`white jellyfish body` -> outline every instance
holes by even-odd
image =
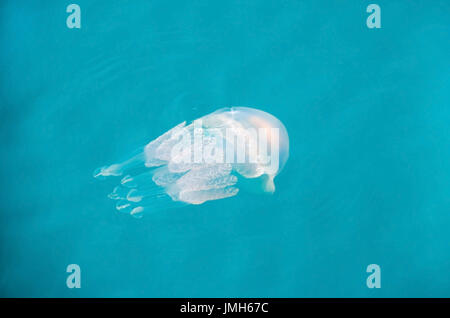
[[[200,118],[187,125],[186,122],[181,123],[137,151],[136,155],[121,163],[101,167],[94,172],[94,177],[122,176],[120,183],[109,196],[112,200],[117,200],[116,207],[119,211],[125,212],[137,217],[141,216],[143,211],[154,211],[185,204],[201,204],[207,201],[233,197],[242,189],[260,192],[271,193],[275,192],[274,178],[283,168],[289,156],[289,138],[285,127],[277,118],[261,110],[244,107],[232,107],[220,109]]]

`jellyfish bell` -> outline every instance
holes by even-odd
[[[287,131],[282,122],[272,115],[258,109],[246,107],[232,107],[230,108],[222,108],[205,117],[207,122],[209,117],[213,117],[213,125],[224,126],[228,128],[235,129],[236,133],[242,136],[247,131],[252,129],[257,134],[249,134],[250,138],[254,138],[254,140],[248,140],[248,144],[255,146],[257,152],[265,152],[260,149],[265,147],[261,144],[267,144],[267,157],[253,166],[247,162],[243,164],[235,163],[235,170],[245,178],[240,179],[240,185],[250,192],[257,193],[263,192],[272,193],[275,191],[274,179],[283,169],[289,157],[289,139]],[[226,138],[229,143],[233,143],[230,138]]]
[[[278,145],[278,157],[273,159],[278,159],[278,164],[275,170],[269,173],[275,176],[280,173],[287,161],[289,156],[289,139],[287,131],[282,122],[272,115],[266,112],[254,108],[244,107],[232,107],[230,108],[223,108],[216,111],[209,115],[205,116],[206,118],[211,117],[217,118],[223,117],[227,119],[223,121],[231,127],[241,127],[244,129],[254,129],[265,134],[268,145]],[[276,156],[275,153],[269,155]],[[257,136],[261,138],[265,136]]]
[[[289,140],[286,128],[275,116],[257,109],[246,107],[233,107],[220,109],[188,124],[184,122],[178,125],[138,150],[134,156],[122,162],[99,168],[94,173],[94,177],[122,176],[120,183],[108,197],[117,201],[116,206],[117,210],[139,217],[145,211],[155,211],[185,204],[201,204],[207,201],[227,198],[237,195],[240,190],[261,193],[271,193],[275,191],[274,178],[282,171],[289,157]]]

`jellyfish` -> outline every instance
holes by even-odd
[[[289,157],[289,140],[287,130],[280,120],[268,113],[254,108],[244,107],[233,107],[221,109],[188,123],[184,121],[144,146],[137,149],[129,158],[122,162],[100,167],[94,171],[94,178],[119,177],[120,182],[107,197],[115,201],[115,206],[117,210],[139,218],[146,212],[169,209],[190,204],[198,205],[208,201],[229,198],[237,195],[241,190],[256,193],[273,193],[275,189],[274,178],[281,172]]]

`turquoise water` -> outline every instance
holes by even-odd
[[[1,123],[0,296],[39,297],[209,297],[219,296],[286,297],[450,297],[450,130],[450,43],[450,1],[377,1],[381,8],[381,29],[367,29],[367,1],[80,1],[82,29],[66,28],[66,3],[53,1],[2,1],[0,5],[0,113]],[[276,115],[286,126],[290,137],[290,158],[284,170],[276,179],[277,190],[273,196],[240,195],[228,199],[147,215],[140,219],[116,213],[107,195],[117,180],[101,182],[92,178],[93,169],[119,160],[182,121],[194,119],[220,108],[233,105],[255,107]],[[70,289],[66,287],[67,264],[78,264],[81,269],[81,289]],[[381,289],[368,289],[366,267],[373,262],[381,267]]]

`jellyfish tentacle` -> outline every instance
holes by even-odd
[[[205,190],[183,191],[181,192],[179,197],[182,201],[191,203],[192,204],[201,204],[207,201],[228,198],[236,195],[240,190],[236,187],[228,186],[221,188],[214,188]]]
[[[236,195],[239,189],[233,186],[237,183],[237,177],[232,174],[232,168],[230,164],[216,164],[214,165],[207,165],[190,170],[171,185],[167,187],[167,192],[173,199],[193,204],[200,204],[206,201],[224,198]]]
[[[111,176],[121,176],[125,173],[132,170],[142,168],[144,167],[144,155],[142,150],[135,155],[128,159],[120,163],[113,164],[108,166],[104,166],[96,169],[94,172],[94,177],[99,178]]]
[[[159,137],[152,141],[144,147],[145,165],[147,168],[153,167],[157,167],[166,164],[170,161],[171,157],[171,150],[173,146],[179,142],[179,138],[181,134],[185,131],[185,127],[186,121],[184,121]]]
[[[135,217],[141,217],[143,212],[149,213],[163,210],[167,210],[188,204],[180,201],[175,201],[162,190],[158,193],[154,193],[150,195],[145,196],[134,202],[133,197],[131,197],[117,201],[116,206],[117,212],[129,214]]]

